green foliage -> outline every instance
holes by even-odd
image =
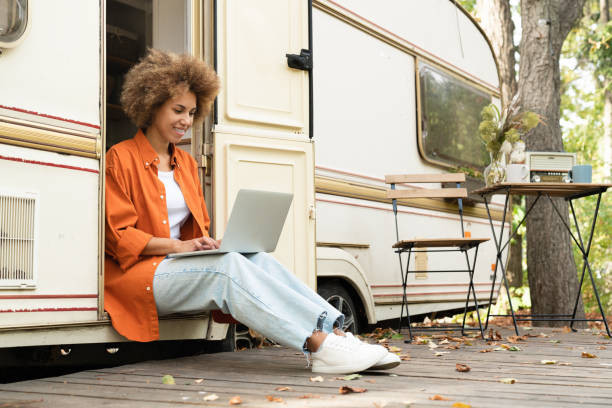
[[[596,24],[599,18],[598,1],[592,0],[587,3],[584,17],[568,36],[563,49],[563,59],[574,62],[574,66],[562,68],[562,88],[561,105],[563,138],[565,150],[577,153],[577,163],[590,163],[593,167],[595,181],[600,177],[603,161],[599,147],[603,140],[604,130],[602,120],[604,102],[603,97],[605,87],[610,86],[612,74],[612,24]],[[609,203],[609,194],[603,196],[590,254],[589,259],[604,307],[609,314],[612,310],[612,252],[609,238],[612,234],[612,207]],[[575,201],[575,210],[583,240],[588,235],[597,197],[593,196]],[[587,275],[584,285],[583,298],[587,312],[598,312],[598,307]],[[582,270],[582,255],[574,244],[574,255],[580,277]],[[590,83],[596,85],[594,93],[585,86],[584,74],[591,75]]]
[[[472,14],[474,14],[476,6],[476,0],[459,0],[458,3],[469,12]]]

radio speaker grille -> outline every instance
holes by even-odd
[[[25,194],[8,194],[0,191],[0,288],[4,289],[11,288],[25,288],[35,286],[36,264],[35,260],[36,240],[36,217],[37,197],[31,193]]]

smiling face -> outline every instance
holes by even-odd
[[[186,89],[184,92],[174,97],[167,100],[157,111],[154,116],[151,126],[147,129],[146,134],[154,146],[162,146],[171,143],[177,143],[192,125],[196,109],[196,97],[194,93]]]

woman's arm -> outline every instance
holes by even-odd
[[[140,255],[166,255],[170,253],[188,252],[195,251],[216,249],[219,248],[219,242],[209,237],[202,237],[184,241],[167,238],[152,237],[142,251]]]

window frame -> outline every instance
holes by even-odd
[[[422,120],[423,110],[421,92],[421,83],[420,79],[421,69],[421,65],[425,64],[429,68],[436,70],[441,74],[460,82],[466,86],[486,94],[490,96],[492,103],[499,105],[501,102],[499,95],[484,87],[474,82],[468,80],[460,76],[446,68],[429,60],[417,57],[415,59],[415,87],[417,107],[416,112],[417,142],[419,154],[424,161],[431,164],[448,169],[453,169],[469,167],[474,170],[483,171],[487,164],[480,166],[458,162],[452,164],[447,162],[436,159],[427,154],[423,137],[423,124]],[[477,132],[474,137],[478,137]]]
[[[28,0],[12,0],[18,5],[20,1],[25,4],[25,26],[21,32],[18,37],[11,40],[8,40],[5,38],[6,34],[0,34],[0,49],[9,48],[13,48],[17,46],[24,40],[28,33],[30,29],[31,23],[31,2]]]

